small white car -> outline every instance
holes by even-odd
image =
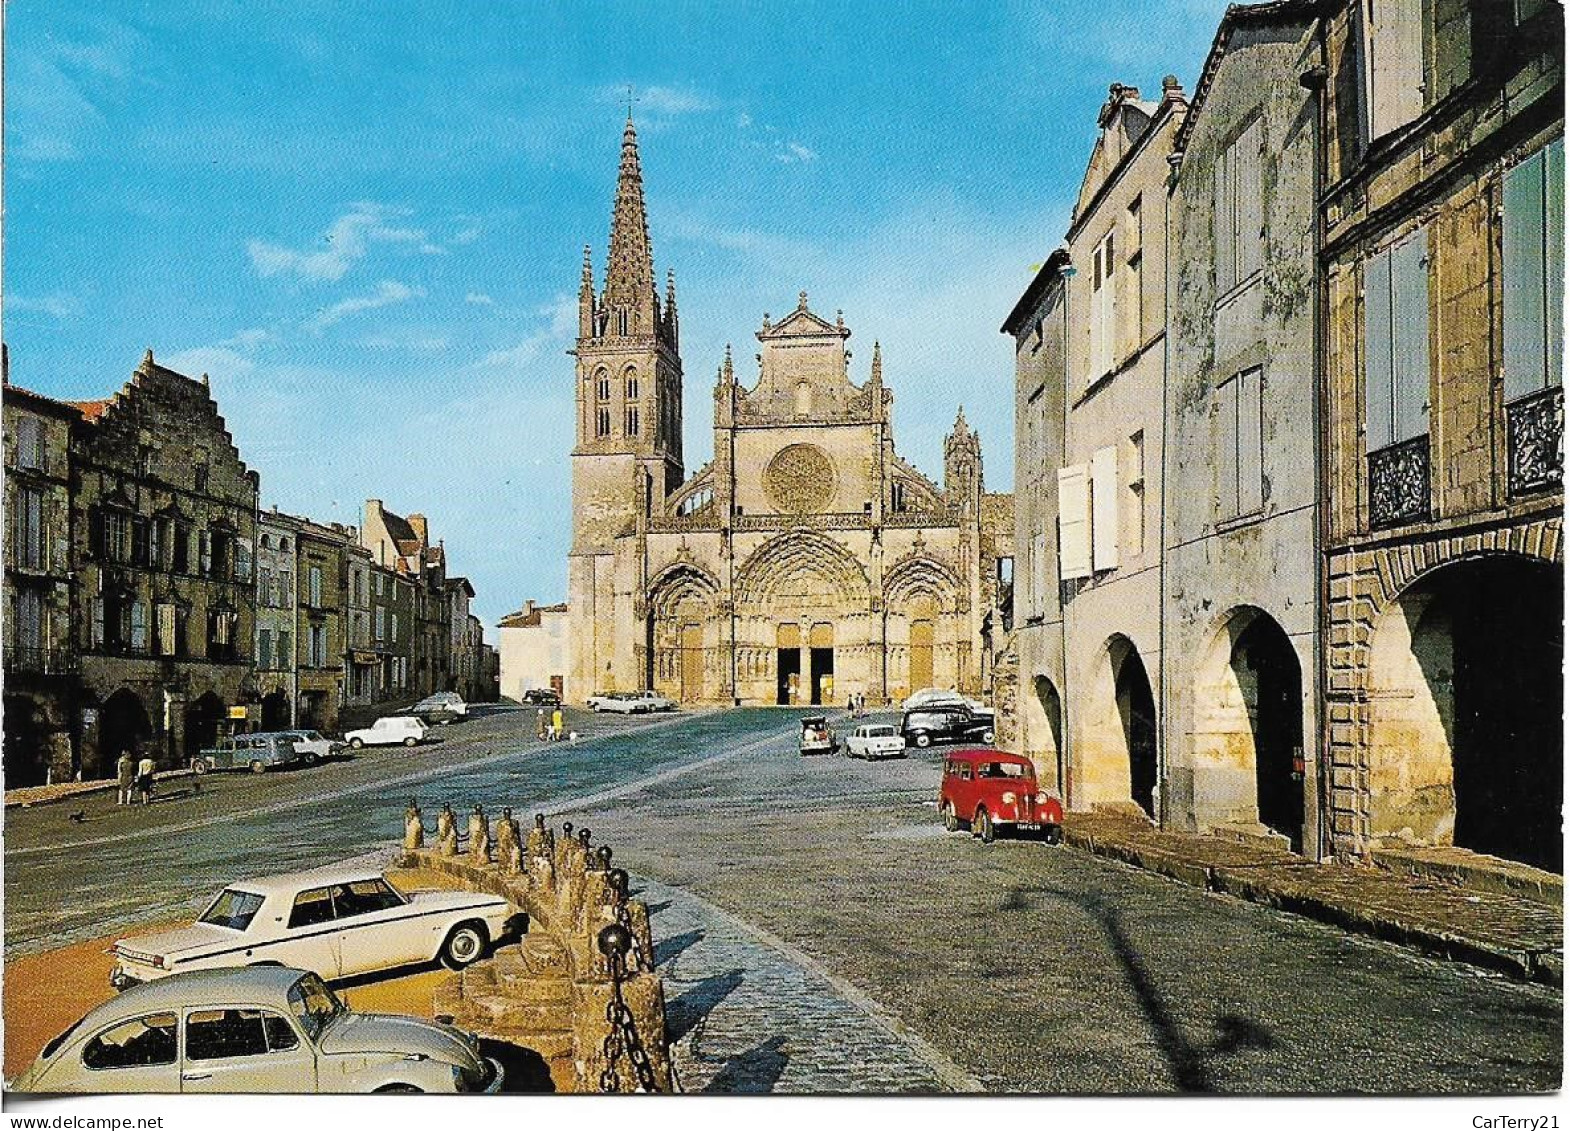
[[[847,756],[867,759],[884,758],[900,758],[906,756],[906,742],[893,724],[864,724],[859,726],[845,739],[844,746]]]
[[[185,928],[118,940],[109,952],[118,960],[109,980],[118,989],[195,969],[286,964],[333,979],[439,959],[454,970],[481,958],[491,943],[507,933],[515,911],[500,897],[469,891],[427,891],[404,895],[375,870],[347,870],[339,866],[236,883],[222,891],[195,923]]]
[[[320,760],[338,755],[344,748],[344,743],[331,740],[314,730],[303,730],[299,731],[283,732],[293,736],[295,748],[300,754],[302,762],[307,766],[313,765]]]
[[[649,689],[636,692],[628,693],[632,702],[637,705],[642,712],[656,712],[674,710],[677,706],[676,702]]]
[[[357,750],[367,746],[401,744],[412,748],[427,739],[428,729],[420,719],[412,716],[385,716],[375,720],[371,727],[348,732],[345,736],[348,746]]]
[[[136,987],[91,1011],[45,1046],[35,1063],[9,1086],[20,1093],[142,1093],[497,1092],[504,1081],[501,1065],[483,1056],[477,1038],[454,1027],[407,1017],[353,1012],[315,973],[282,967],[192,972]]]
[[[592,710],[599,712],[631,714],[639,714],[648,713],[660,708],[655,706],[656,702],[670,703],[651,693],[628,692],[615,692],[591,697],[588,702]]]
[[[428,724],[450,722],[467,717],[469,710],[468,704],[455,692],[448,691],[436,693],[421,700],[408,709],[407,713],[417,717]]]

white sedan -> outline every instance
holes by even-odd
[[[896,727],[890,724],[864,724],[857,727],[845,741],[845,751],[848,756],[868,759],[906,756],[906,744]]]
[[[349,746],[354,749],[375,745],[402,745],[410,747],[416,746],[427,738],[428,729],[420,719],[413,716],[385,716],[375,720],[371,727],[347,732],[345,738]]]
[[[506,934],[515,913],[506,899],[469,891],[428,891],[404,895],[377,872],[334,867],[236,883],[222,891],[195,923],[185,928],[119,940],[110,951],[118,959],[110,980],[117,989],[190,970],[268,965],[299,967],[331,979],[440,959],[454,970],[481,958],[491,943]]]

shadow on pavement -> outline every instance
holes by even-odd
[[[727,1059],[725,1065],[703,1090],[707,1094],[765,1094],[770,1092],[782,1076],[790,1058],[783,1050],[785,1036],[776,1035],[745,1051]]]
[[[693,945],[705,937],[701,930],[693,930],[658,940],[654,943],[653,952],[654,965],[662,967]]]
[[[667,1002],[665,1015],[668,1041],[674,1042],[682,1038],[709,1014],[711,1010],[743,983],[745,974],[739,969],[703,978]]]
[[[555,1092],[547,1062],[534,1050],[491,1039],[481,1038],[481,1054],[495,1060],[503,1068],[504,1076],[501,1094],[534,1094]]]

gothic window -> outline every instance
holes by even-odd
[[[601,437],[609,436],[611,431],[611,414],[609,408],[599,408],[596,414],[596,436]]]
[[[904,512],[907,508],[905,485],[902,481],[896,480],[891,484],[890,508],[892,512],[899,513]]]
[[[612,386],[609,374],[602,370],[597,376],[596,387],[597,400],[606,401],[611,400]]]
[[[625,308],[618,308],[617,315],[618,334],[622,336],[627,336],[629,331],[628,312]]]
[[[625,395],[627,400],[634,401],[638,399],[639,395],[639,384],[638,377],[635,370],[629,369],[626,374],[625,381]]]
[[[626,409],[626,436],[634,437],[639,434],[639,411],[636,405],[629,405]]]

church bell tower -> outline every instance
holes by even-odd
[[[682,432],[682,380],[674,274],[668,273],[663,303],[658,292],[646,212],[636,132],[630,114],[624,130],[603,290],[597,292],[589,247],[585,247],[579,294],[579,329],[575,351],[575,440],[572,452],[572,543],[568,559],[570,652],[568,697],[578,702],[597,691],[635,689],[643,685],[645,643],[637,629],[637,532],[639,521],[683,481]]]
[[[573,457],[574,550],[607,549],[634,516],[643,492],[636,475],[647,474],[647,495],[656,504],[684,480],[681,432],[681,370],[674,273],[668,273],[663,303],[658,292],[646,214],[636,132],[630,115],[624,130],[604,287],[596,294],[589,248],[585,247],[579,295],[579,332],[576,349],[576,433]]]

